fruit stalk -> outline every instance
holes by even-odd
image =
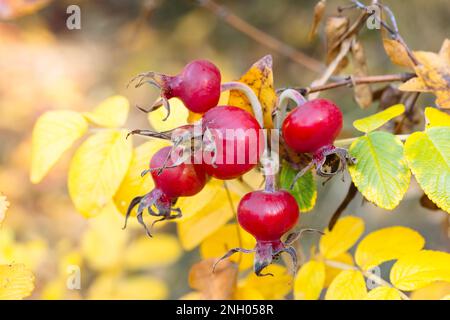
[[[290,99],[291,100],[295,102],[296,106],[299,106],[303,104],[307,101],[300,92],[297,91],[293,89],[285,89],[280,95],[278,99],[278,103],[277,110],[275,117],[275,127],[280,130],[282,120],[285,118],[287,106]]]
[[[252,107],[253,113],[261,128],[264,128],[263,115],[262,107],[257,97],[251,88],[247,85],[241,82],[233,81],[234,82],[229,82],[221,84],[221,91],[238,90],[244,93],[248,99]]]

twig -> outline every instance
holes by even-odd
[[[346,39],[342,42],[339,54],[335,57],[333,61],[329,64],[327,68],[320,78],[314,81],[312,85],[313,86],[320,86],[326,83],[333,74],[340,63],[345,57],[349,51],[352,45],[353,39],[355,38],[351,37],[353,38]],[[313,99],[317,98],[319,94],[319,91],[317,91],[313,94],[312,94],[310,98]]]
[[[233,201],[230,190],[226,181],[224,181],[223,184],[226,191],[228,201],[230,205],[233,215],[237,222],[237,213],[235,209]],[[241,231],[238,222],[237,224],[236,222],[236,227],[238,239],[238,247],[242,248],[243,244]],[[239,253],[238,261],[238,265],[241,263],[242,259],[242,253]]]
[[[266,33],[245,21],[224,7],[216,3],[212,0],[197,0],[199,5],[207,9],[231,26],[241,32],[263,45],[273,50],[312,71],[319,72],[325,68],[323,64],[319,61],[294,48]]]
[[[396,41],[403,46],[409,57],[414,65],[418,65],[420,64],[414,55],[412,51],[408,46],[399,32],[396,21],[395,16],[389,7],[378,3],[376,3],[380,8],[386,11],[390,19],[393,26],[392,27],[375,14],[374,17],[386,31],[388,31],[392,39]],[[356,0],[353,0],[357,8],[369,13],[369,14],[373,14],[370,8]]]
[[[336,140],[335,141],[333,144],[337,147],[347,147],[349,146],[356,140],[361,137],[354,137],[352,138]],[[396,135],[396,137],[400,139],[401,141],[405,141],[410,135],[411,134],[404,134],[400,135]]]
[[[381,286],[385,286],[396,289],[394,286],[380,277],[368,271],[360,269],[359,267],[351,265],[346,264],[341,262],[330,260],[325,260],[325,264],[331,267],[332,267],[344,270],[355,270],[361,272],[367,279],[371,280],[377,284]],[[410,300],[410,299],[406,294],[401,291],[397,289],[402,299],[406,300]]]
[[[306,95],[315,92],[328,90],[340,87],[352,87],[359,84],[381,83],[386,82],[393,82],[397,81],[404,82],[416,76],[414,73],[400,73],[402,74],[379,75],[371,76],[357,77],[349,76],[342,80],[325,84],[319,86],[305,87],[304,88],[296,87],[290,88],[299,91],[301,94]],[[282,88],[277,90],[278,93],[286,88]]]
[[[330,220],[328,225],[328,229],[331,231],[344,210],[346,209],[349,204],[353,199],[357,193],[358,190],[353,182],[351,182],[349,189],[346,196],[345,197],[339,206],[334,213]]]

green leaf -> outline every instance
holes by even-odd
[[[392,119],[404,113],[405,111],[405,106],[402,104],[398,104],[385,109],[385,110],[370,116],[357,120],[353,122],[353,126],[358,130],[362,132],[367,133],[372,131],[382,126]]]
[[[429,198],[438,206],[442,209],[450,213],[450,127],[432,127],[422,132],[415,132],[406,140],[405,147],[405,157],[417,181]]]
[[[312,210],[315,204],[317,196],[317,191],[315,182],[314,177],[312,171],[308,172],[298,179],[292,190],[289,189],[297,173],[292,167],[288,165],[284,165],[281,171],[280,178],[280,184],[282,188],[288,190],[296,199],[300,209],[302,212],[306,212]]]
[[[403,155],[403,144],[396,136],[390,133],[377,131],[369,133],[353,142],[349,150],[350,154],[357,159],[356,165],[350,166],[349,171],[353,181],[365,198],[382,208],[390,210],[394,209],[399,203],[408,189],[411,174]]]

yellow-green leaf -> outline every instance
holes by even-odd
[[[386,109],[373,115],[357,120],[353,121],[353,126],[360,131],[366,133],[373,131],[382,126],[392,119],[404,113],[405,111],[405,106],[402,104],[397,104]]]
[[[26,266],[22,264],[14,264],[10,265],[0,265],[0,300],[13,300],[22,299],[30,295],[34,288],[34,276],[30,270],[26,268]]]
[[[296,277],[294,285],[294,295],[295,299],[302,300],[317,300],[320,296],[320,294],[324,286],[325,280],[325,266],[323,262],[311,260],[303,265],[299,271]]]
[[[129,111],[129,103],[126,97],[118,95],[107,98],[103,101],[91,112],[82,113],[89,122],[102,127],[115,128],[120,127],[124,125],[127,119]]]
[[[426,107],[424,112],[426,121],[426,125],[428,129],[430,127],[445,126],[450,126],[450,115],[438,109],[431,107]]]
[[[406,140],[405,147],[405,156],[414,175],[419,184],[430,199],[439,207],[450,214],[450,127],[433,127],[421,132],[415,132]]]
[[[76,140],[80,138],[87,131],[88,125],[86,120],[77,112],[65,110],[59,111],[51,111],[46,113],[39,117],[34,127],[32,135],[31,167],[30,178],[32,183],[39,183],[58,160],[64,152],[70,148]]]
[[[319,247],[320,253],[327,259],[332,259],[342,254],[352,247],[357,241],[362,234],[364,230],[364,223],[362,219],[357,217],[352,216],[348,216],[338,220],[332,231],[326,230],[324,235],[320,238]]]
[[[391,287],[385,286],[379,286],[368,292],[367,296],[367,300],[402,300],[400,292],[396,289]]]
[[[126,139],[127,132],[124,130],[117,131],[113,130],[108,130],[97,133],[86,140],[76,152],[69,169],[68,187],[70,195],[78,211],[86,217],[96,216],[112,199],[119,187],[128,170],[132,155],[132,143],[130,139]]]
[[[247,288],[252,288],[257,290],[263,295],[264,299],[270,300],[274,300],[283,299],[292,289],[292,285],[293,277],[287,270],[284,266],[279,265],[273,263],[263,270],[267,273],[271,273],[275,276],[270,276],[260,277],[256,276],[254,272],[252,272],[243,280],[241,284]]]
[[[406,255],[400,258],[393,266],[390,273],[390,277],[391,283],[401,290],[408,291],[416,290],[426,286],[436,281],[443,281],[450,282],[450,254],[445,252],[425,250]]]
[[[317,193],[316,184],[312,172],[310,171],[305,174],[301,177],[297,181],[292,189],[290,189],[292,182],[297,173],[296,171],[292,169],[289,165],[284,165],[281,170],[280,177],[280,183],[281,187],[287,190],[294,196],[297,201],[299,208],[301,212],[306,212],[312,210],[315,204],[317,197]]]
[[[349,171],[353,181],[365,198],[380,207],[389,210],[394,209],[400,202],[409,187],[410,178],[411,174],[403,155],[403,145],[399,138],[390,133],[389,132],[371,132],[353,142],[349,150],[350,154],[357,159],[357,163],[349,167]]]
[[[397,259],[406,254],[419,251],[424,247],[425,241],[423,237],[417,232],[409,228],[398,226],[394,226],[375,231],[366,236],[359,244],[355,253],[355,259],[357,264],[364,270],[368,270],[382,263],[390,260]]]
[[[119,188],[114,196],[114,203],[116,204],[117,208],[122,214],[126,214],[129,205],[133,198],[137,196],[141,196],[151,191],[154,186],[153,180],[150,174],[148,174],[143,177],[141,175],[142,171],[148,168],[151,157],[161,148],[170,144],[163,140],[151,140],[142,144],[134,149],[132,159],[128,171]],[[137,208],[134,208],[131,214],[135,216]]]
[[[326,293],[325,298],[327,300],[364,300],[367,296],[367,291],[365,281],[363,276],[361,272],[356,270],[345,270],[340,273],[333,281],[330,285]]]
[[[133,270],[151,267],[163,267],[171,264],[177,261],[181,255],[182,251],[177,239],[173,235],[158,233],[158,236],[151,240],[147,235],[142,235],[131,243],[127,248],[124,254],[125,264],[126,267]]]
[[[164,131],[171,130],[175,128],[179,127],[187,123],[187,119],[189,114],[188,109],[184,105],[179,99],[170,99],[170,109],[171,109],[169,117],[163,122],[167,115],[166,109],[162,107],[149,113],[148,115],[148,119],[153,129],[159,132]]]
[[[256,243],[255,239],[251,235],[234,223],[225,225],[208,237],[201,243],[200,250],[201,257],[205,259],[212,258],[220,258],[229,250],[233,248],[240,247],[248,249],[252,249],[255,247]],[[245,270],[253,266],[253,255],[250,254],[237,253],[230,257],[230,260],[236,263],[239,263],[240,270]]]

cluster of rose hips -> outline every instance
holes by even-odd
[[[217,106],[221,91],[232,89],[244,90],[251,102],[257,100],[252,91],[243,84],[235,85],[221,84],[221,77],[219,69],[209,61],[195,60],[186,65],[180,74],[172,76],[151,72],[141,74],[136,77],[138,87],[145,83],[153,84],[161,90],[161,98],[147,112],[164,105],[170,114],[169,98],[179,98],[190,111],[202,114],[201,119],[195,124],[160,133],[147,130],[135,130],[130,133],[173,140],[173,146],[160,149],[151,159],[149,169],[142,173],[150,172],[156,187],[146,195],[136,197],[131,202],[126,216],[126,220],[137,205],[137,219],[151,235],[141,216],[146,209],[150,215],[160,218],[154,222],[182,217],[180,209],[174,207],[178,198],[193,196],[201,191],[210,177],[223,180],[235,179],[255,168],[262,159],[265,148],[265,138],[262,134],[263,123],[260,111],[254,108],[255,116],[244,110],[235,106]],[[233,248],[220,261],[236,252],[255,253],[254,271],[258,276],[265,275],[260,272],[284,251],[292,257],[295,270],[297,261],[295,250],[291,245],[303,231],[312,231],[308,228],[288,235],[286,241],[282,242],[281,237],[295,226],[299,218],[299,207],[294,197],[287,190],[277,190],[274,171],[266,170],[266,189],[248,193],[240,201],[237,212],[237,220],[241,227],[255,237],[257,243],[254,249]],[[322,99],[308,101],[298,98],[298,93],[288,89],[285,94],[280,94],[277,114],[277,128],[281,125],[282,136],[286,145],[297,153],[308,153],[312,155],[312,162],[298,173],[296,179],[312,167],[316,167],[318,175],[330,176],[321,169],[328,155],[335,154],[341,161],[340,171],[344,169],[348,158],[346,151],[333,146],[333,142],[342,128],[342,114],[338,107],[330,101]],[[285,97],[295,100],[297,106],[282,120],[287,105]],[[226,134],[227,129],[238,133],[230,136]],[[192,143],[194,138],[200,138],[200,148],[196,142]],[[216,161],[219,155],[228,161]],[[181,130],[184,134],[173,134]]]

